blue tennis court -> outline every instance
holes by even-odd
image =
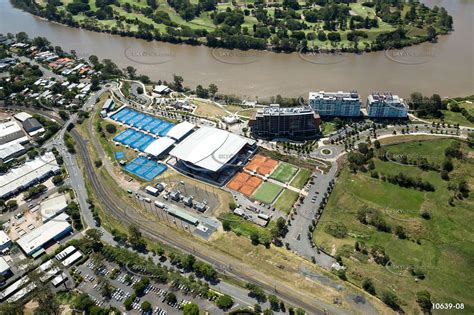
[[[150,132],[156,135],[161,136],[165,136],[168,132],[168,131],[175,125],[171,123],[134,110],[127,107],[123,108],[123,109],[111,116],[112,119],[144,131]]]
[[[124,131],[112,139],[115,141],[121,143],[134,149],[137,149],[143,153],[150,143],[156,140],[154,137],[130,128]]]
[[[115,158],[118,160],[123,159],[125,157],[125,153],[124,152],[120,152],[118,151],[116,152],[115,153]]]
[[[148,181],[152,180],[157,176],[164,172],[167,168],[165,165],[148,159],[144,157],[137,157],[129,163],[124,167],[125,170]]]

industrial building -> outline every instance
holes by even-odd
[[[22,145],[18,143],[11,143],[13,144],[6,143],[8,144],[0,145],[0,162],[4,163],[9,161],[14,158],[18,157],[26,153],[26,148]]]
[[[256,145],[254,140],[248,139],[220,129],[205,126],[198,129],[174,147],[170,154],[176,160],[168,162],[175,168],[189,176],[218,185],[223,185],[235,172],[237,168],[243,165],[256,150]]]
[[[11,240],[7,234],[4,231],[0,230],[0,252],[2,252],[9,249],[10,248],[12,244]]]
[[[320,118],[310,107],[297,107],[285,108],[281,107],[277,104],[273,104],[268,107],[261,109],[254,113],[249,121],[249,126],[253,135],[258,137],[270,139],[280,138],[291,139],[308,139],[315,138],[319,132]]]
[[[2,257],[0,257],[0,275],[3,276],[4,276],[10,272],[10,267],[6,260]]]
[[[22,125],[25,131],[31,136],[44,132],[45,130],[39,121],[29,114],[25,112],[21,112],[14,115],[14,118],[18,120]]]
[[[404,101],[404,100],[397,95],[393,95],[392,93],[373,93],[368,96],[367,101],[367,110],[369,118],[393,118],[406,119],[408,116],[408,111],[409,107]]]
[[[21,127],[20,126],[16,121],[11,120],[6,122],[0,123],[0,145],[2,145],[15,141],[15,143],[23,143],[28,142],[28,138]]]
[[[26,162],[19,167],[11,169],[10,171],[0,176],[0,198],[5,199],[14,195],[50,177],[51,176],[60,172],[60,168],[53,153],[51,152],[46,152],[45,154],[34,159]]]
[[[68,205],[67,198],[65,194],[61,194],[53,197],[48,198],[40,203],[40,212],[42,219],[43,223],[45,223],[56,217],[59,214],[65,211]]]
[[[64,221],[56,220],[52,220],[47,222],[39,227],[26,234],[20,238],[16,241],[17,245],[23,250],[26,255],[32,256],[36,256],[44,252],[44,246],[53,241],[57,241],[62,238],[69,234],[73,231],[71,226],[68,222]]]
[[[361,101],[359,95],[356,91],[346,92],[341,91],[335,92],[330,92],[321,91],[317,92],[309,92],[309,104],[314,111],[322,117],[359,117],[360,113]]]

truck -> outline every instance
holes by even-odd
[[[158,189],[154,188],[156,187],[151,186],[147,186],[145,189],[145,191],[149,194],[153,196],[157,196],[159,193]]]
[[[264,220],[267,221],[271,218],[267,215],[262,213],[259,213],[258,216],[259,218]]]
[[[166,208],[165,204],[161,203],[163,202],[155,201],[155,206],[161,209],[165,209]]]

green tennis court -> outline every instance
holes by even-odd
[[[272,183],[264,182],[254,193],[252,196],[253,199],[260,201],[266,204],[271,204],[282,190],[283,189],[282,187]]]
[[[272,178],[283,183],[286,183],[290,181],[297,172],[298,171],[298,167],[289,164],[284,162],[280,162],[280,163],[273,173],[271,174],[270,178]]]

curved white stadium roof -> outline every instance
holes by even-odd
[[[217,171],[227,163],[231,159],[248,143],[253,145],[254,141],[231,133],[220,129],[205,126],[200,128],[189,136],[182,142],[175,147],[169,154],[176,158],[193,164],[199,167],[212,171]]]
[[[154,141],[146,147],[145,151],[144,152],[154,156],[156,157],[160,155],[175,143],[175,140],[172,139],[167,137],[163,137]]]
[[[195,125],[189,122],[185,121],[176,125],[170,129],[166,135],[168,137],[176,140],[177,141],[181,140],[184,136],[194,129]]]

